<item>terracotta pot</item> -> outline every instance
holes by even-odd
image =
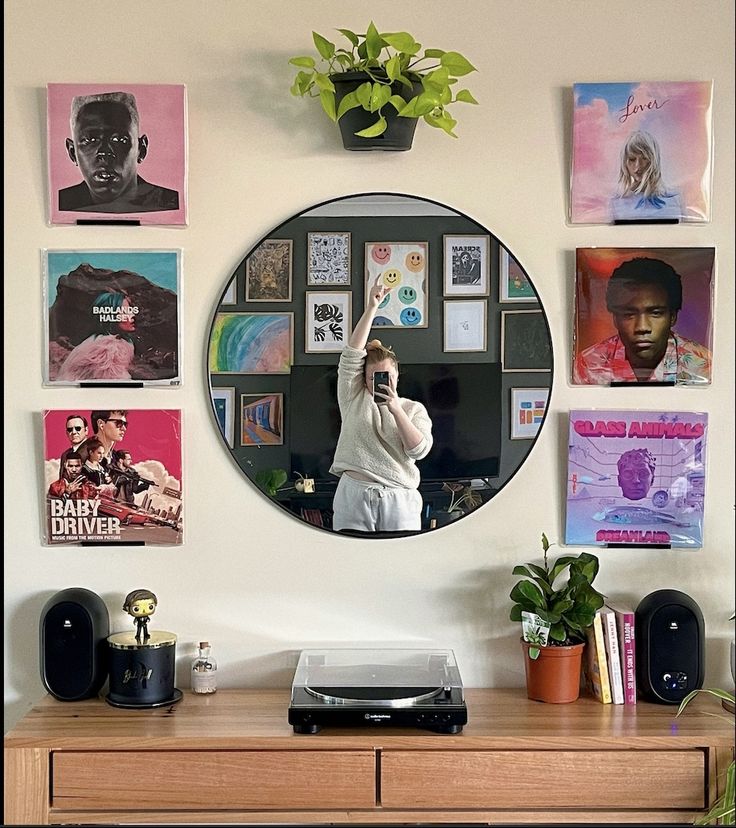
[[[535,660],[529,659],[528,650],[532,645],[522,639],[526,677],[528,699],[551,703],[571,703],[579,698],[582,655],[585,644],[581,643],[567,646],[553,646],[541,647],[539,657]]]

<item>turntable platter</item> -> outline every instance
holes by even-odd
[[[369,701],[375,705],[395,706],[408,705],[437,696],[444,688],[420,687],[339,687],[332,686],[328,687],[306,687],[306,691],[315,697],[332,704],[359,704]]]

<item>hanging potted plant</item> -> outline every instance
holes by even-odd
[[[456,120],[448,113],[448,107],[457,102],[478,104],[468,89],[461,89],[453,94],[452,88],[458,78],[477,70],[460,52],[423,48],[412,35],[405,32],[379,33],[372,21],[365,34],[357,34],[347,29],[337,29],[347,40],[346,47],[339,47],[318,33],[311,33],[319,56],[294,56],[288,61],[299,69],[290,92],[296,96],[318,97],[326,115],[340,126],[344,148],[350,150],[407,150],[411,148],[414,132],[419,118],[453,137]]]
[[[603,606],[604,597],[591,586],[599,570],[599,561],[593,554],[585,553],[575,556],[563,556],[550,564],[547,555],[550,543],[542,532],[543,567],[532,563],[516,566],[513,570],[513,575],[523,575],[526,579],[518,582],[509,593],[514,603],[510,612],[510,620],[522,622],[524,633],[522,638],[528,697],[540,701],[556,703],[574,702],[579,696],[582,655],[585,644],[585,630],[592,625],[596,610]],[[566,570],[568,578],[564,584],[555,584]]]

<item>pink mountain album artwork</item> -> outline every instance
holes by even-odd
[[[181,250],[46,250],[45,269],[47,360],[45,379],[48,385],[125,385],[138,386],[151,384],[180,385],[180,329],[179,325]]]
[[[181,411],[172,409],[132,409],[117,408],[105,410],[58,409],[43,411],[44,445],[45,540],[48,545],[180,545],[183,541],[182,447]]]
[[[712,165],[712,81],[686,82],[580,83],[574,84],[573,137],[571,181],[570,222],[574,224],[706,222],[710,220]]]
[[[47,115],[50,224],[106,223],[172,225],[187,225],[186,187],[187,135],[186,89],[183,85],[163,84],[87,84],[56,83],[47,85]]]
[[[701,548],[706,474],[707,413],[624,410],[574,410],[570,412],[567,490],[567,513],[565,543],[572,545]]]

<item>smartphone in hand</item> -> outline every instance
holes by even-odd
[[[377,396],[376,391],[381,392],[381,385],[390,386],[390,377],[388,371],[378,371],[373,374],[373,399],[378,404],[385,404],[387,401],[385,396]]]

